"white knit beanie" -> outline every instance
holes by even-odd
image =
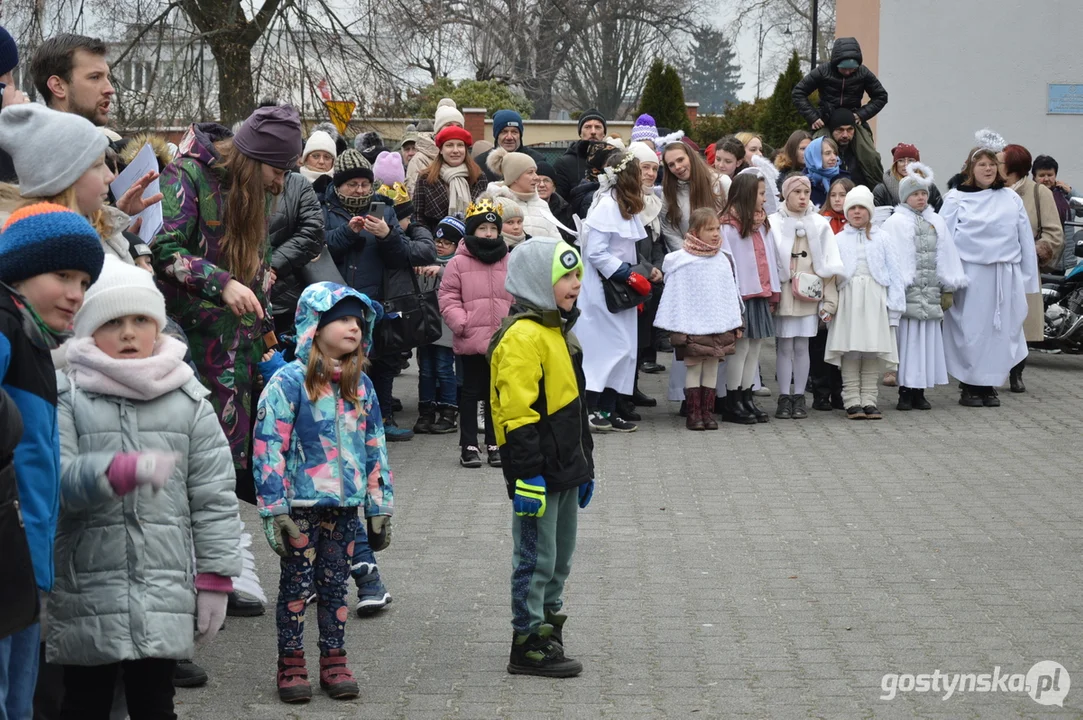
[[[637,141],[629,144],[628,149],[641,163],[649,163],[660,164],[658,156],[655,150],[645,143]]]
[[[864,186],[860,185],[855,187],[847,193],[844,203],[844,214],[849,212],[852,207],[858,206],[865,207],[869,212],[871,216],[875,211],[875,207],[874,198],[871,190]]]
[[[435,113],[434,124],[434,132],[437,133],[451,122],[456,121],[465,127],[465,119],[462,113],[458,110],[454,100],[447,98],[443,98],[439,103]]]
[[[327,133],[323,131],[313,131],[304,147],[300,163],[303,164],[310,153],[317,151],[322,151],[326,152],[332,156],[332,158],[337,158],[337,147],[334,139]]]
[[[153,319],[157,324],[160,332],[167,324],[164,297],[157,288],[152,274],[136,266],[127,264],[111,254],[106,254],[104,264],[98,280],[86,291],[83,305],[74,318],[75,337],[89,337],[108,321],[128,315],[144,315]]]

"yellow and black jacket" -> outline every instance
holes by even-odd
[[[558,310],[541,310],[517,303],[494,336],[490,346],[492,417],[509,497],[513,496],[515,480],[543,476],[549,494],[572,489],[594,478],[593,444],[587,420],[581,348],[570,330],[578,315],[578,309],[564,315]]]

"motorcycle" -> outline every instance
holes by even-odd
[[[1083,259],[1062,275],[1042,273],[1041,277],[1044,312],[1045,340],[1041,343],[1033,343],[1032,346],[1042,349],[1055,349],[1071,354],[1083,354]],[[1076,233],[1075,257],[1083,258],[1083,232]],[[1083,215],[1083,198],[1072,198],[1071,207]],[[1071,222],[1065,225],[1083,227],[1083,223]]]

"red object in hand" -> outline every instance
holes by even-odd
[[[633,271],[629,276],[627,283],[634,291],[642,296],[647,296],[651,291],[651,285],[648,279],[641,275]]]

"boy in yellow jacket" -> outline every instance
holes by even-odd
[[[533,238],[519,245],[510,257],[505,286],[516,302],[490,343],[492,416],[509,496],[513,503],[513,571],[511,582],[514,635],[507,672],[552,677],[572,677],[582,672],[582,663],[564,655],[563,627],[567,617],[561,614],[563,586],[569,574],[576,538],[578,509],[588,506],[594,489],[593,445],[587,420],[581,349],[571,329],[579,313],[575,306],[584,265],[577,250],[560,239]]]

